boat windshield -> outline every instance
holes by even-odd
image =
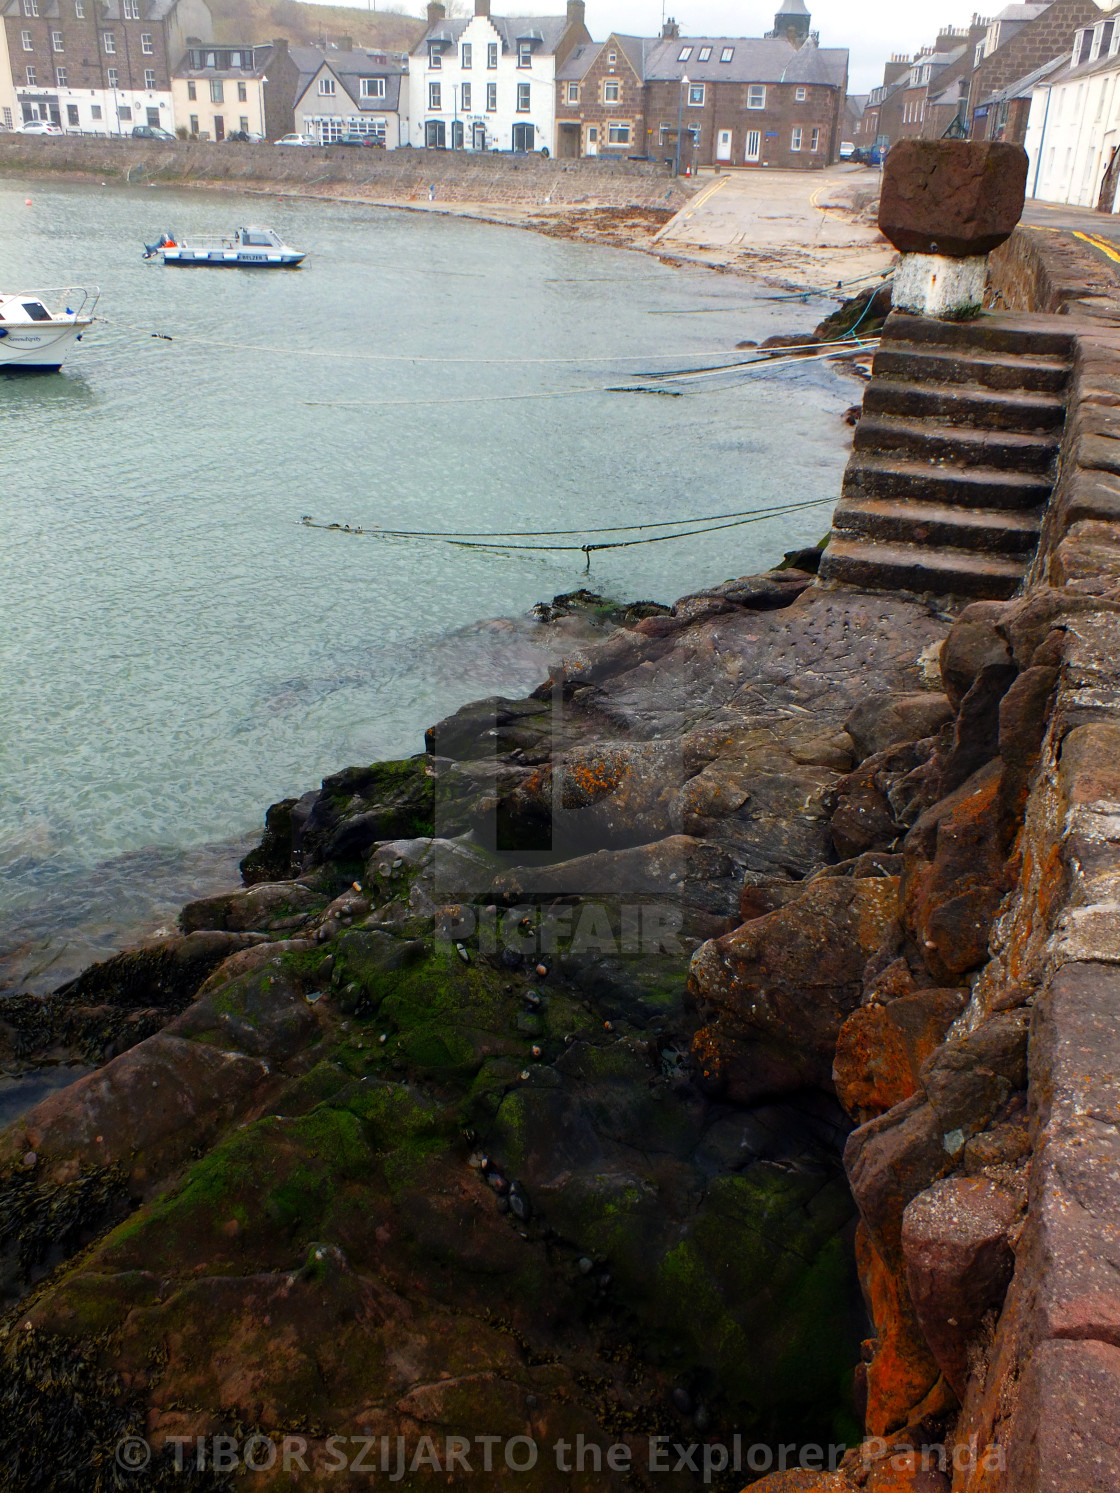
[[[275,234],[267,230],[245,230],[243,234],[243,241],[246,246],[273,247],[279,244],[279,240]]]
[[[30,320],[37,322],[52,320],[51,314],[39,301],[26,301],[21,303]]]

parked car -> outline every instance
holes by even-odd
[[[372,136],[359,133],[348,133],[339,136],[330,143],[335,145],[359,147],[373,147],[378,143]]]
[[[278,146],[291,146],[302,147],[311,146],[316,143],[308,137],[295,133],[291,133],[277,139],[274,143]]]
[[[51,121],[39,119],[28,121],[17,127],[16,133],[32,135],[63,135],[65,132],[62,126]]]
[[[228,133],[225,137],[227,141],[241,143],[266,143],[265,136],[250,131],[236,130]]]
[[[131,133],[133,138],[167,141],[174,141],[176,138],[174,134],[157,126],[145,125],[134,126]]]
[[[841,141],[839,148],[839,158],[842,160],[849,160],[856,154],[856,149],[854,142],[846,141]]]

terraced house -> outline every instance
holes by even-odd
[[[295,46],[289,50],[300,71],[294,107],[295,130],[327,146],[341,139],[369,139],[376,145],[390,150],[408,142],[408,60],[405,56],[353,46],[351,39],[343,38],[337,48],[326,53],[314,48]]]
[[[584,0],[569,0],[564,16],[491,17],[488,0],[476,0],[473,17],[447,19],[444,5],[434,0],[428,6],[428,29],[410,57],[410,144],[432,148],[555,153],[556,74],[576,46],[591,42],[584,20]]]
[[[4,78],[9,96],[0,96],[0,120],[10,129],[33,119],[50,120],[73,132],[129,135],[135,126],[153,125],[170,130],[174,121],[170,66],[185,54],[189,40],[199,41],[212,36],[212,17],[204,0],[0,0],[8,67]]]
[[[649,152],[645,114],[645,69],[647,54],[658,45],[657,41],[612,33],[604,43],[582,44],[573,49],[566,62],[557,70],[556,101],[556,154],[561,157],[645,154]]]

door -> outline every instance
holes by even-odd
[[[147,125],[154,127],[160,127],[160,109],[148,107],[146,111]]]
[[[453,150],[462,150],[464,146],[464,125],[462,121],[453,121],[451,128],[451,146]]]
[[[530,153],[534,148],[535,134],[534,126],[530,123],[521,123],[513,125],[512,140],[512,148],[514,152]]]
[[[747,133],[746,142],[745,159],[748,163],[760,161],[761,151],[761,132],[757,130],[752,130]]]
[[[732,157],[732,132],[728,129],[720,129],[717,135],[716,161],[725,161],[730,162]]]
[[[446,145],[446,131],[444,122],[437,120],[428,120],[425,127],[425,147],[443,149]]]
[[[481,123],[475,123],[472,127],[472,149],[476,151],[484,151],[486,147],[486,138],[485,125]]]
[[[222,141],[225,137],[225,128],[223,116],[214,116],[214,137],[215,141]]]
[[[598,127],[594,125],[589,125],[587,129],[587,147],[586,154],[589,156],[597,156],[598,152]]]

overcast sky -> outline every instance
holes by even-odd
[[[968,26],[973,13],[993,14],[1003,7],[999,2],[985,5],[979,0],[936,0],[936,4],[916,4],[911,0],[806,0],[823,46],[849,47],[851,55],[849,91],[863,93],[882,82],[883,64],[893,52],[912,53],[932,40],[941,26]],[[684,35],[760,36],[771,29],[778,0],[665,0],[665,11],[660,0],[586,0],[586,19],[592,36],[602,41],[612,30],[637,35],[658,35],[664,13],[675,17]],[[563,8],[556,0],[493,0],[494,14],[556,14]],[[419,0],[404,0],[393,8],[423,13]],[[355,0],[363,10],[371,0]]]

